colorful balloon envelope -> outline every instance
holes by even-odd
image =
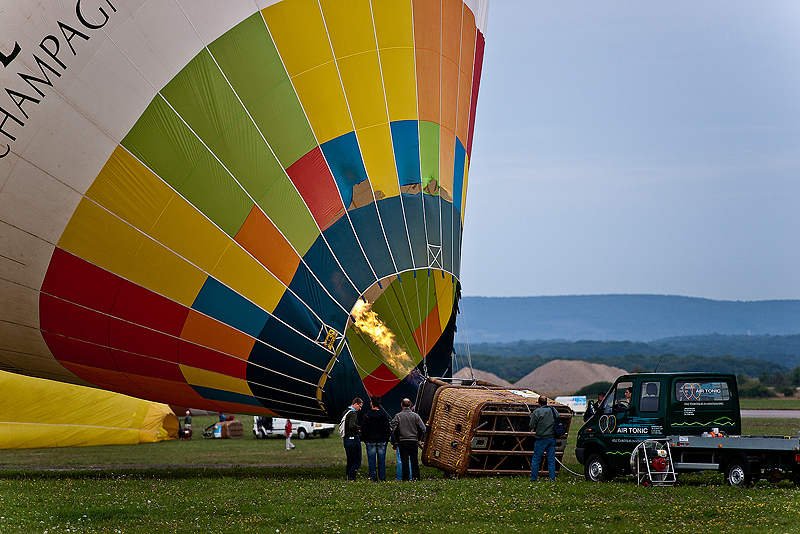
[[[161,402],[209,410],[333,420],[356,396],[381,395],[391,411],[403,397],[412,397],[422,377],[448,374],[459,295],[460,252],[470,152],[483,53],[487,0],[149,0],[48,0],[5,5],[0,27],[3,92],[0,107],[0,369],[91,386]]]

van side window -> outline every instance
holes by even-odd
[[[643,382],[641,388],[641,397],[639,407],[641,412],[658,412],[660,408],[660,382]]]
[[[696,381],[680,380],[675,382],[675,399],[679,402],[685,402],[708,403],[726,401],[730,400],[730,394],[729,383],[722,381]]]

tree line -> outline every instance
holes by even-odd
[[[800,364],[800,335],[775,336],[771,335],[750,336],[709,334],[705,335],[667,338],[649,342],[615,341],[574,341],[559,340],[537,341],[521,341],[505,343],[488,343],[470,344],[470,350],[475,353],[509,357],[515,356],[568,357],[583,359],[590,357],[608,358],[628,355],[656,357],[667,354],[679,356],[701,355],[707,357],[722,357],[730,355],[736,358],[751,358],[771,361],[790,369]],[[457,351],[466,352],[465,348],[457,346]]]
[[[623,356],[602,357],[524,356],[501,356],[489,354],[472,354],[469,358],[457,354],[454,359],[453,372],[471,363],[473,368],[493,373],[503,379],[514,383],[542,365],[557,359],[566,360],[576,360],[622,368],[631,373],[652,372],[713,372],[736,374],[741,397],[769,397],[779,395],[793,396],[800,385],[800,365],[790,369],[777,363],[753,358],[735,358],[729,355],[709,357],[698,355],[681,356],[673,354],[652,355],[630,354]],[[593,396],[598,391],[607,389],[611,384],[597,383],[583,389],[575,394]]]

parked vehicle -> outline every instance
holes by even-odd
[[[292,436],[295,436],[302,440],[312,436],[319,436],[325,438],[329,437],[335,430],[335,425],[328,423],[313,422],[291,419],[292,427]],[[273,436],[285,437],[284,429],[286,420],[285,418],[258,416],[254,416],[254,424],[253,433],[257,439],[261,439]]]
[[[576,457],[584,467],[585,478],[590,481],[603,481],[631,471],[631,454],[638,444],[646,440],[659,440],[669,447],[675,472],[691,472],[701,470],[714,470],[724,473],[726,483],[738,486],[748,485],[763,477],[773,481],[789,478],[800,485],[800,436],[741,436],[741,419],[735,375],[712,373],[644,373],[619,376],[601,405],[577,433]]]

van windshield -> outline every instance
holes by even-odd
[[[604,400],[602,413],[609,414],[629,410],[630,402],[632,396],[633,386],[633,382],[631,381],[618,382],[615,387],[611,390]]]
[[[696,381],[680,380],[675,382],[675,400],[678,402],[696,402],[705,403],[725,401],[730,400],[730,390],[727,382],[721,381]]]

